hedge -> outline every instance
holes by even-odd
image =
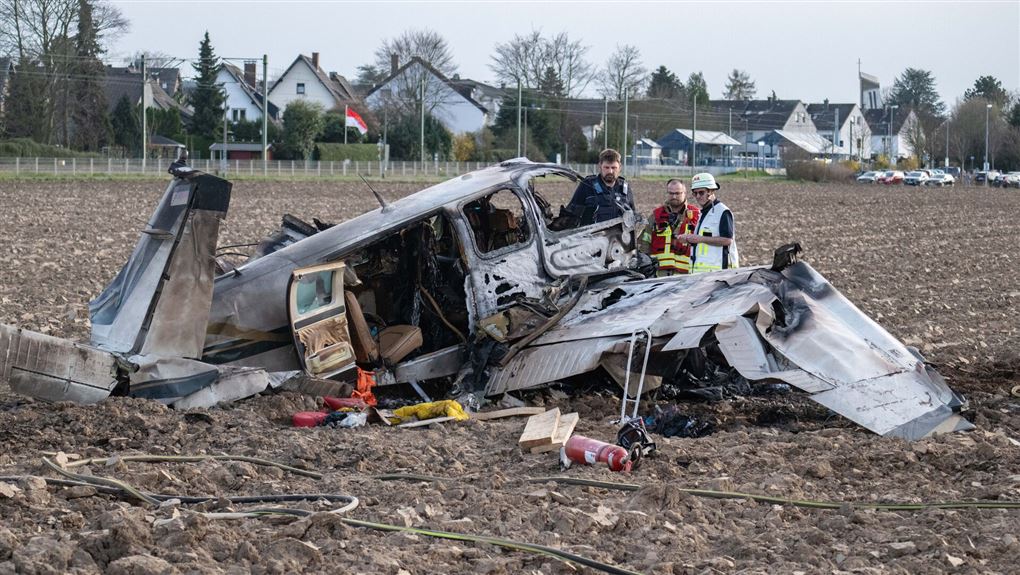
[[[321,142],[315,144],[317,158],[321,161],[341,161],[345,160],[356,161],[377,161],[379,158],[379,150],[377,144],[351,144],[329,143]]]

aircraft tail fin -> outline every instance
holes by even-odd
[[[215,252],[221,220],[225,217],[229,206],[231,182],[193,170],[174,179],[168,186],[127,262],[113,280],[89,306],[92,325],[91,344],[98,348],[127,355],[136,354],[191,358],[201,357],[212,296],[215,273]]]

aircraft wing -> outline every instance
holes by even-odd
[[[808,393],[813,400],[879,434],[915,439],[937,432],[967,429],[973,426],[957,413],[964,403],[920,357],[859,310],[805,262],[798,262],[779,273],[765,268],[748,268],[704,274],[621,283],[587,291],[561,321],[491,375],[486,391],[488,395],[532,387],[595,369],[604,360],[613,355],[626,357],[633,334],[651,333],[653,355],[674,354],[700,346],[713,336],[728,363],[749,380],[782,380]]]

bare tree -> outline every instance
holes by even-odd
[[[745,71],[734,69],[731,73],[727,80],[726,89],[723,95],[724,100],[752,100],[756,92],[756,87],[755,83]]]
[[[537,89],[550,67],[563,84],[565,96],[574,96],[584,90],[591,81],[593,74],[593,66],[584,59],[589,48],[579,41],[571,40],[565,31],[551,37],[544,37],[538,29],[524,35],[515,35],[509,42],[497,44],[494,53],[491,57],[490,69],[495,73],[498,80],[507,84],[521,84],[524,89]]]
[[[415,57],[420,58],[445,75],[450,76],[456,72],[457,68],[447,41],[438,33],[433,30],[426,28],[424,29],[408,29],[395,38],[384,40],[375,52],[375,69],[380,70],[389,70],[392,56],[397,55],[399,65],[403,65]]]
[[[364,71],[381,75],[384,70],[390,70],[391,58],[396,55],[400,67],[410,63],[399,76],[395,77],[382,93],[381,111],[385,117],[390,110],[398,115],[410,113],[420,113],[422,104],[430,114],[443,104],[453,100],[454,94],[448,86],[437,78],[435,72],[448,77],[454,74],[457,68],[448,44],[441,35],[430,29],[409,29],[393,39],[384,40],[375,53],[376,63]]]
[[[632,95],[642,90],[648,79],[647,71],[642,64],[639,48],[629,45],[618,46],[609,58],[596,80],[599,87],[599,93],[605,97],[617,100],[622,100],[625,93]]]

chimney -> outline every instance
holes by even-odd
[[[396,72],[399,67],[399,56],[393,52],[391,55],[391,75],[396,73]]]
[[[244,82],[252,87],[256,87],[256,62],[252,60],[246,60],[244,63]]]
[[[312,60],[313,68],[318,69],[319,67],[319,53],[317,52],[312,52]]]

